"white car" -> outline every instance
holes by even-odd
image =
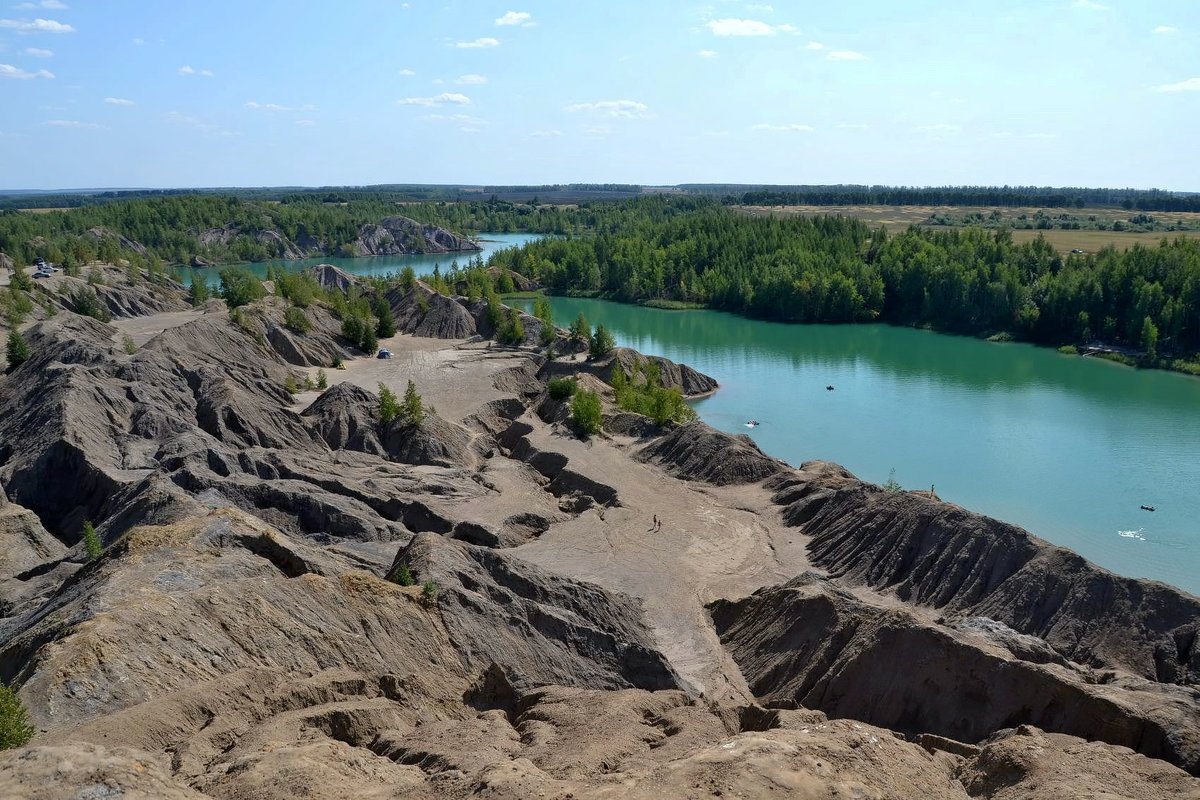
[[[41,265],[33,274],[32,278],[46,278],[51,277],[55,274],[55,269],[47,265]]]

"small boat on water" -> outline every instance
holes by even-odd
[[[1143,510],[1147,511],[1152,512],[1156,511],[1156,507],[1144,504],[1139,507]]]
[[[832,385],[827,385],[826,388],[827,391],[834,391],[835,387]]]
[[[761,423],[756,420],[749,420],[743,424],[747,427],[751,427],[751,428],[759,426]]]

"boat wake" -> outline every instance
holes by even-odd
[[[1143,533],[1145,528],[1140,528],[1136,530],[1126,530],[1117,532],[1119,536],[1126,538],[1135,539],[1141,541],[1147,541]]]

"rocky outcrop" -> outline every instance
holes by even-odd
[[[120,249],[131,251],[144,257],[148,255],[146,248],[141,244],[102,226],[96,226],[87,230],[82,236],[97,246],[105,239],[114,239]]]
[[[351,450],[384,457],[387,452],[380,439],[381,424],[378,414],[378,396],[349,382],[337,384],[326,391],[306,409],[302,413],[327,445],[334,450]]]
[[[255,243],[264,247],[272,258],[291,259],[300,259],[309,257],[313,252],[302,247],[276,230],[268,229],[245,229],[232,222],[222,227],[204,230],[197,233],[197,239],[201,247],[226,246],[240,237],[247,237]]]
[[[902,600],[933,607],[950,616],[980,616],[999,621],[1019,632],[1040,637],[1064,657],[1087,665],[1124,669],[1152,680],[1188,684],[1200,683],[1200,600],[1161,583],[1120,577],[1098,567],[1069,551],[1052,545],[1015,526],[910,492],[891,493],[861,482],[844,472],[831,475],[805,464],[805,471],[784,474],[772,484],[786,519],[811,537],[809,548],[813,562],[844,581],[892,591]]]
[[[390,290],[384,295],[391,306],[398,332],[424,337],[446,339],[465,339],[477,334],[475,318],[457,299],[448,297],[436,292],[418,280],[408,291],[399,286]]]
[[[12,258],[4,252],[0,251],[0,269],[12,270],[14,267],[14,262]]]
[[[757,483],[786,469],[788,465],[764,454],[748,436],[742,435],[735,436],[718,431],[697,420],[677,427],[642,449],[636,456],[639,460],[660,465],[669,473],[681,478],[719,485]]]
[[[310,271],[318,285],[325,289],[337,289],[344,292],[348,292],[350,287],[358,284],[358,279],[344,270],[331,264],[320,264],[312,267]]]
[[[680,364],[663,357],[647,357],[629,348],[617,347],[610,355],[598,360],[572,361],[548,361],[544,368],[545,378],[568,376],[580,373],[593,375],[611,386],[614,373],[619,370],[635,385],[644,385],[646,381],[644,367],[651,362],[659,369],[660,383],[664,388],[678,388],[685,397],[701,396],[712,393],[720,386],[715,379],[684,364]],[[541,323],[535,318],[531,318],[536,325]]]
[[[402,216],[392,216],[381,219],[378,224],[363,224],[354,245],[356,254],[360,256],[395,255],[425,253],[469,252],[480,250],[479,246],[469,239],[458,236],[443,228],[430,224],[423,224]]]
[[[909,734],[931,733],[959,741],[976,742],[999,730],[1025,724],[1130,748],[1154,758],[1165,759],[1194,774],[1200,774],[1200,726],[1186,710],[1200,695],[1180,687],[1097,685],[1090,672],[1025,660],[1023,652],[1002,649],[995,638],[964,636],[958,631],[926,623],[907,610],[871,606],[812,573],[780,585],[763,589],[741,602],[719,601],[711,607],[716,630],[744,673],[756,697],[768,705],[790,704],[822,710],[831,716],[856,719]]]
[[[592,585],[551,574],[500,551],[454,541],[434,534],[421,534],[397,554],[394,569],[405,563],[419,582],[433,581],[437,588],[437,603],[450,638],[470,670],[482,673],[494,664],[520,684],[531,687],[552,683],[589,688],[677,688],[679,678],[654,646],[633,598],[612,594]]]

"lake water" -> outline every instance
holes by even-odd
[[[540,236],[520,233],[479,233],[476,240],[482,247],[482,251],[473,251],[425,255],[406,255],[346,258],[327,256],[298,260],[274,260],[238,265],[248,269],[259,277],[265,277],[268,265],[292,271],[296,271],[319,264],[332,264],[352,274],[358,275],[381,276],[399,272],[406,266],[412,266],[417,275],[424,275],[432,272],[436,265],[445,270],[456,260],[462,265],[479,255],[486,261],[491,253],[497,250],[521,245]],[[215,287],[219,282],[219,268],[206,271],[210,282]],[[195,270],[196,275],[203,274],[204,270]]]
[[[927,489],[933,484],[940,498],[1021,526],[1121,574],[1159,579],[1200,594],[1200,379],[1158,371],[1139,371],[1107,362],[1070,356],[1024,344],[1001,344],[884,325],[806,326],[755,321],[711,311],[666,311],[603,301],[551,297],[556,322],[564,327],[582,311],[592,325],[604,323],[619,344],[686,363],[717,378],[722,389],[694,406],[703,419],[718,429],[751,435],[764,450],[795,465],[818,458],[839,463],[864,479],[882,484],[891,474],[906,488]],[[753,430],[743,424],[752,418],[763,423]],[[1158,508],[1152,513],[1139,509],[1143,503]]]

